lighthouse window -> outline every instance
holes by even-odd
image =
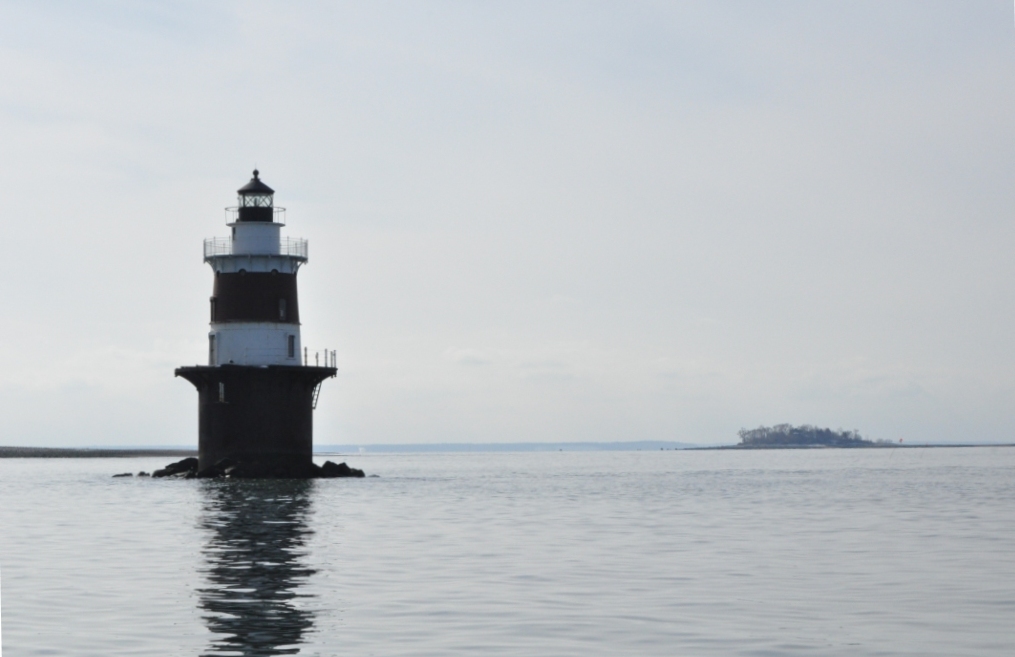
[[[216,365],[216,338],[215,334],[209,334],[209,365],[212,366]]]
[[[219,382],[218,387],[219,398],[218,402],[225,403],[225,386],[224,382]]]
[[[295,358],[295,350],[296,352],[295,343],[295,335],[289,335],[287,341],[288,345],[287,352],[287,357],[291,359],[291,358]]]
[[[215,322],[217,318],[217,297],[210,297],[210,321]]]
[[[286,300],[283,298],[279,299],[278,306],[279,318],[281,321],[285,321],[287,312],[286,311]]]
[[[244,195],[242,198],[242,207],[272,207],[272,195]]]

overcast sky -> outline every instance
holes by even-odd
[[[173,369],[206,361],[211,269],[201,261],[202,238],[227,234],[223,211],[256,164],[288,215],[287,235],[310,239],[310,264],[299,273],[304,345],[337,350],[339,376],[325,383],[315,420],[316,443],[672,440],[703,443],[735,442],[738,428],[785,422],[858,429],[868,437],[913,441],[1015,441],[1015,34],[1012,2],[358,2],[6,2],[0,5],[0,177],[5,221],[0,334],[0,445],[195,445],[198,395]]]

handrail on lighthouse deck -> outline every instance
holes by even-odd
[[[337,350],[322,350],[312,351],[307,347],[303,347],[303,365],[308,367],[311,366],[311,359],[313,359],[313,367],[328,367],[337,368]]]
[[[308,240],[303,238],[294,238],[282,237],[279,241],[279,251],[275,253],[259,253],[245,252],[238,254],[233,252],[233,240],[229,237],[212,237],[204,240],[204,258],[219,256],[242,255],[278,255],[298,258],[308,260]]]

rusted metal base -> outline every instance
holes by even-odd
[[[203,470],[227,458],[239,463],[252,464],[280,472],[292,472],[293,476],[312,467],[313,399],[314,388],[325,379],[336,375],[336,368],[327,367],[222,365],[217,367],[203,366],[182,367],[175,370],[175,374],[186,379],[197,388],[199,395],[199,468]]]

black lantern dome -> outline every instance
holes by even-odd
[[[274,190],[268,186],[259,179],[259,172],[256,168],[253,172],[253,178],[245,185],[238,190],[238,199],[239,211],[238,222],[272,222],[274,213],[273,206],[273,198]]]

